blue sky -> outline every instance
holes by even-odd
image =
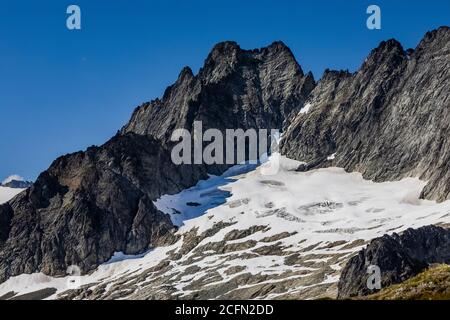
[[[213,44],[226,40],[234,40],[247,49],[265,46],[276,40],[282,40],[291,48],[304,71],[312,71],[317,80],[326,68],[356,70],[370,51],[383,39],[396,38],[407,48],[416,46],[426,31],[442,25],[450,25],[450,0],[415,1],[411,0],[368,1],[360,0],[270,1],[264,0],[192,1],[94,0],[51,1],[41,0],[0,0],[0,179],[15,173],[34,180],[57,156],[105,142],[126,122],[137,105],[162,95],[165,87],[174,81],[183,66],[188,65],[197,73]],[[382,12],[382,30],[367,30],[366,25],[366,8],[371,4],[380,5]],[[82,30],[70,32],[66,27],[66,7],[71,4],[80,5]]]

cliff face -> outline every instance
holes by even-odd
[[[173,130],[177,128],[192,129],[193,121],[202,121],[204,129],[213,128],[221,129],[234,128],[246,129],[251,128],[282,129],[284,120],[299,109],[314,86],[314,80],[311,74],[305,76],[302,70],[295,60],[290,50],[282,42],[276,42],[266,48],[251,51],[243,50],[234,42],[224,42],[215,46],[209,55],[198,75],[194,76],[189,68],[185,68],[180,74],[177,82],[166,90],[162,99],[145,104],[135,110],[131,120],[122,130],[123,133],[132,132],[143,135],[150,135],[167,142]]]
[[[329,166],[342,167],[349,171],[360,171],[365,178],[381,181],[394,180],[410,176],[429,181],[422,194],[424,198],[442,201],[449,198],[450,188],[448,181],[450,177],[449,163],[450,155],[449,130],[450,116],[450,28],[444,27],[427,33],[416,49],[405,51],[397,41],[391,40],[384,42],[370,54],[358,72],[352,73],[327,71],[308,99],[310,104],[308,112],[300,112],[292,121],[284,136],[282,150],[288,157],[307,162],[309,168]]]
[[[0,185],[1,187],[5,187],[17,189],[25,189],[30,187],[33,183],[30,181],[11,180],[11,181],[4,183]]]
[[[56,160],[47,171],[42,173],[32,187],[0,207],[1,226],[0,237],[0,280],[13,275],[41,271],[47,274],[64,274],[68,265],[77,264],[83,271],[87,271],[106,261],[117,251],[132,253],[138,253],[146,250],[152,246],[164,244],[173,240],[170,232],[173,226],[168,216],[156,210],[152,201],[162,193],[170,192],[189,186],[203,176],[201,172],[183,170],[183,166],[175,166],[170,160],[170,152],[162,147],[159,142],[151,138],[130,134],[117,136],[101,147],[91,147],[87,151],[64,156]]]
[[[215,46],[198,75],[194,76],[189,68],[183,69],[177,81],[165,91],[163,98],[143,105],[135,111],[129,123],[113,138],[101,147],[93,147],[84,152],[66,155],[56,160],[49,169],[42,173],[32,187],[0,207],[0,282],[15,275],[40,271],[50,275],[65,275],[66,268],[73,264],[78,265],[84,273],[93,269],[110,258],[116,250],[131,254],[141,253],[152,247],[173,242],[174,227],[168,215],[159,212],[152,202],[165,193],[174,193],[191,186],[201,179],[207,178],[207,172],[222,173],[227,166],[174,165],[170,159],[171,146],[170,137],[174,129],[185,128],[191,130],[194,120],[202,120],[204,129],[209,127],[218,129],[281,128],[286,117],[302,105],[315,83],[311,75],[305,76],[288,48],[280,42],[259,50],[244,51],[234,42],[225,42]]]

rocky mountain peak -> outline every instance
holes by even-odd
[[[185,66],[180,73],[178,77],[178,81],[176,82],[182,82],[186,80],[189,80],[194,78],[194,75],[192,70],[189,66]]]
[[[427,32],[422,40],[417,47],[416,51],[420,54],[424,52],[433,52],[437,55],[440,51],[444,51],[440,53],[448,52],[449,48],[450,38],[450,27],[446,26],[439,27],[440,28]]]
[[[208,56],[202,69],[195,76],[189,67],[184,68],[175,82],[165,90],[163,97],[146,103],[135,109],[129,123],[115,136],[102,146],[89,148],[85,151],[66,155],[53,162],[49,169],[43,172],[32,187],[6,204],[0,206],[0,282],[14,275],[39,271],[53,275],[63,275],[68,265],[77,264],[83,272],[91,270],[111,257],[114,252],[121,251],[127,254],[141,253],[155,246],[172,243],[174,227],[168,215],[157,210],[152,202],[164,194],[175,193],[194,185],[199,181],[206,178],[208,173],[219,174],[227,169],[229,165],[175,165],[171,160],[170,154],[172,143],[169,138],[175,129],[184,128],[191,130],[195,121],[202,121],[203,128],[234,129],[264,128],[269,129],[281,128],[288,115],[301,107],[315,84],[311,74],[305,77],[289,49],[283,44],[278,42],[265,49],[243,50],[234,42],[224,42],[216,45]]]
[[[215,45],[207,57],[203,66],[197,75],[193,75],[191,70],[186,69],[181,72],[177,82],[168,87],[160,104],[146,104],[135,110],[129,123],[122,129],[122,133],[131,132],[150,135],[167,142],[173,129],[180,128],[191,129],[194,121],[200,118],[204,123],[205,129],[212,126],[219,128],[253,128],[257,127],[281,129],[285,120],[289,118],[291,113],[302,106],[306,98],[314,87],[315,83],[311,73],[305,77],[303,72],[289,48],[281,42],[275,42],[265,48],[250,50],[241,49],[236,42],[227,41]]]
[[[263,49],[271,51],[275,51],[279,52],[284,51],[282,52],[287,52],[291,55],[293,56],[293,55],[289,47],[282,41],[278,40],[271,43],[270,45]]]
[[[427,32],[421,42],[419,46],[424,46],[435,41],[442,41],[449,38],[450,36],[450,27],[446,26],[442,26],[434,30]]]
[[[16,180],[14,179],[7,182],[1,184],[0,186],[5,187],[12,188],[23,189],[31,187],[34,184],[30,181]]]
[[[341,80],[349,77],[353,75],[347,70],[334,70],[326,69],[324,72],[320,81],[323,82],[328,82],[332,81],[332,82]]]
[[[412,176],[429,181],[422,194],[424,198],[442,201],[450,197],[450,187],[447,182],[450,176],[450,167],[446,164],[450,153],[448,137],[448,123],[450,116],[448,105],[450,88],[450,41],[435,41],[439,39],[447,39],[450,30],[446,26],[426,34],[415,52],[405,52],[399,41],[393,40],[384,41],[372,51],[360,69],[355,74],[339,77],[337,73],[326,73],[311,93],[308,99],[313,106],[311,112],[299,114],[294,122],[288,127],[284,136],[282,150],[288,157],[307,162],[310,168],[328,166],[342,167],[349,171],[357,171],[362,173],[364,178],[379,181],[390,181]],[[331,154],[335,154],[332,160],[327,157]]]
[[[369,70],[373,70],[385,66],[389,68],[395,68],[405,60],[406,54],[402,46],[396,39],[391,39],[386,41],[382,41],[377,48],[373,49],[369,55],[366,59],[363,65],[360,70],[362,72],[366,72]]]
[[[231,73],[239,63],[241,63],[244,58],[243,51],[236,42],[226,41],[227,42],[222,42],[215,45],[205,61],[204,66],[200,71],[201,77],[205,79],[207,83],[209,82],[213,83],[219,81]]]
[[[208,56],[207,60],[211,59],[215,60],[222,56],[227,57],[225,56],[230,56],[230,54],[238,52],[242,50],[236,41],[223,41],[214,45],[211,51]]]

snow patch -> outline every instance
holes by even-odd
[[[135,255],[127,255],[122,252],[115,252],[111,258],[104,264],[109,264],[118,262],[126,260],[137,259],[144,257],[149,251],[146,252],[141,254]]]
[[[13,198],[25,189],[13,188],[5,187],[1,187],[0,185],[0,204],[6,203],[7,202]]]
[[[225,173],[220,176],[210,175],[209,179],[200,181],[195,186],[174,195],[164,195],[155,201],[154,204],[158,210],[170,215],[173,224],[177,226],[182,226],[186,220],[192,219],[201,216],[208,210],[218,206],[224,204],[231,193],[222,187],[237,180],[234,177],[248,172],[255,169],[257,165],[247,164],[241,164],[228,169]]]
[[[327,157],[327,161],[328,159],[330,161],[335,159],[336,153],[334,153],[330,155]]]
[[[312,104],[308,102],[309,103],[306,103],[300,111],[300,114],[304,114],[308,113],[308,112],[312,106]]]

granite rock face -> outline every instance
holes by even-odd
[[[164,194],[176,193],[207,177],[207,173],[222,173],[227,165],[174,165],[170,157],[171,145],[170,136],[175,129],[184,128],[192,130],[193,121],[202,120],[204,128],[231,129],[266,128],[281,128],[286,117],[303,104],[315,84],[311,74],[305,76],[288,48],[279,41],[266,48],[250,51],[242,50],[235,42],[224,42],[215,46],[198,75],[194,76],[190,68],[184,68],[175,84],[167,88],[162,99],[153,101],[137,108],[128,124],[113,138],[101,147],[92,147],[85,151],[67,155],[56,160],[49,169],[42,173],[32,187],[0,207],[0,283],[13,275],[40,271],[50,275],[64,275],[67,267],[73,264],[78,265],[84,272],[88,272],[107,260],[118,250],[130,255],[144,252],[150,248],[172,242],[174,227],[169,217],[156,209],[152,202]]]
[[[289,157],[308,163],[307,168],[334,166],[342,167],[349,171],[360,171],[365,178],[377,181],[390,181],[412,176],[428,181],[421,197],[441,201],[450,198],[450,168],[449,164],[450,154],[450,28],[442,27],[427,33],[416,49],[404,50],[398,41],[392,40],[381,43],[379,47],[373,50],[360,69],[355,73],[326,71],[308,99],[310,104],[308,112],[300,112],[291,120],[292,124],[286,130],[282,144],[282,152]]]
[[[379,267],[381,272],[381,287],[384,288],[396,283],[400,283],[418,274],[431,264],[438,263],[450,263],[450,230],[434,226],[428,226],[417,229],[409,229],[400,235],[396,234],[392,236],[386,235],[380,238],[375,239],[364,249],[360,251],[357,255],[350,259],[342,271],[338,286],[338,298],[344,298],[367,295],[375,292],[367,287],[367,280],[369,275],[367,271],[370,265],[375,265]]]
[[[298,111],[313,88],[315,83],[311,73],[305,75],[289,49],[281,42],[276,42],[266,48],[254,50],[243,50],[234,42],[224,42],[216,45],[207,58],[203,67],[195,77],[189,68],[184,68],[175,84],[167,88],[162,99],[153,101],[140,106],[134,111],[131,121],[123,128],[121,132],[132,132],[143,135],[150,135],[167,142],[174,129],[181,128],[192,130],[193,121],[202,121],[204,129],[213,128],[221,130],[231,128],[241,128],[245,130],[250,128],[281,129],[285,120]]]

